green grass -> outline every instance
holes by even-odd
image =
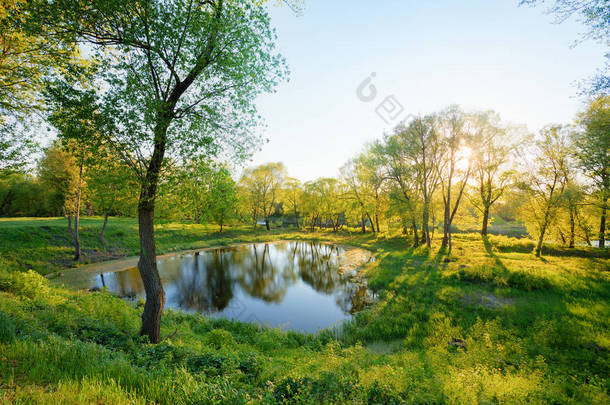
[[[0,397],[2,402],[23,403],[336,403],[569,403],[610,403],[610,359],[610,257],[593,248],[574,251],[547,246],[543,259],[532,255],[532,241],[495,236],[484,239],[475,234],[455,234],[452,254],[408,246],[404,239],[381,235],[318,232],[313,234],[275,230],[269,233],[239,226],[219,235],[212,227],[164,222],[156,227],[159,252],[251,241],[301,238],[327,240],[360,246],[374,251],[378,259],[366,268],[369,285],[380,294],[378,304],[358,314],[340,333],[324,332],[314,335],[260,328],[253,325],[166,310],[162,325],[163,343],[152,346],[137,336],[141,310],[107,293],[72,291],[52,285],[38,274],[49,274],[72,265],[69,232],[63,219],[0,220]],[[138,253],[136,221],[112,218],[109,224],[107,239],[113,256]],[[110,257],[97,241],[101,220],[85,218],[82,225],[82,238],[86,262]],[[464,344],[449,344],[455,338]]]

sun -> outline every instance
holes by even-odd
[[[472,153],[472,149],[467,146],[463,146],[457,151],[456,156],[456,167],[461,170],[467,170],[470,165]]]

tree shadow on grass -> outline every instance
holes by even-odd
[[[486,251],[489,256],[494,259],[496,266],[504,272],[507,273],[509,272],[507,267],[504,264],[500,258],[493,250],[491,243],[486,235],[482,235],[482,240]]]

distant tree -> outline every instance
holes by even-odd
[[[347,186],[337,179],[333,178],[319,178],[313,181],[306,182],[303,187],[302,204],[305,221],[309,222],[309,227],[312,232],[317,227],[323,228],[330,227],[336,232],[341,229],[345,223],[345,214],[348,208],[348,198],[346,198],[347,190]]]
[[[321,226],[322,216],[322,207],[321,202],[323,193],[322,192],[320,182],[316,181],[308,181],[303,185],[302,200],[303,225],[308,224],[310,231],[314,231],[316,226]]]
[[[535,253],[540,256],[545,236],[556,216],[558,211],[562,204],[566,185],[565,173],[570,170],[570,156],[572,149],[570,142],[570,131],[568,127],[552,126],[542,130],[540,139],[536,141],[534,147],[533,166],[528,168],[527,172],[523,174],[524,180],[520,185],[527,195],[526,205],[522,208],[523,214],[533,226],[534,233],[537,238]]]
[[[0,172],[0,216],[46,216],[52,214],[45,210],[44,204],[47,199],[47,195],[48,191],[43,188],[37,178],[28,173],[16,171],[12,172]]]
[[[584,174],[592,181],[597,203],[601,211],[599,230],[599,247],[605,247],[608,204],[610,197],[610,96],[598,98],[591,102],[586,111],[579,115],[577,122],[582,129],[575,133],[576,154],[578,158],[578,162]]]
[[[412,168],[416,181],[416,186],[422,200],[422,240],[429,248],[431,245],[430,224],[431,205],[434,194],[440,184],[443,166],[446,162],[443,159],[443,145],[436,129],[436,116],[432,115],[428,115],[423,117],[418,117],[409,122],[402,130],[406,139],[403,145],[405,148],[405,156],[412,164]]]
[[[237,207],[237,199],[236,184],[227,168],[220,166],[211,176],[207,201],[208,216],[220,227],[220,232],[223,232],[223,226],[235,215]]]
[[[74,157],[56,143],[44,150],[44,153],[38,165],[38,177],[42,186],[46,191],[48,196],[45,202],[45,209],[53,215],[65,215],[68,219],[68,228],[72,233],[71,218],[75,204],[76,188],[78,180],[78,167]]]
[[[393,203],[392,206],[393,210],[399,209],[398,213],[403,223],[403,228],[410,225],[414,239],[413,245],[417,247],[420,241],[418,235],[417,219],[420,214],[418,210],[419,197],[418,192],[418,181],[416,177],[416,170],[414,161],[408,152],[411,147],[411,139],[407,135],[404,125],[399,125],[394,131],[392,135],[386,137],[383,147],[375,152],[382,158],[381,162],[386,171],[386,176],[394,187],[390,188],[389,196]]]
[[[441,177],[440,181],[443,201],[443,236],[441,247],[452,249],[451,237],[452,233],[451,227],[462,198],[472,170],[472,160],[463,152],[470,151],[469,145],[472,132],[479,129],[474,127],[473,122],[456,106],[451,106],[439,114],[436,125],[444,150],[441,159],[445,161],[441,170]],[[457,194],[453,200],[453,190]]]
[[[482,236],[487,236],[491,208],[504,194],[511,178],[508,167],[511,157],[511,148],[509,139],[510,129],[500,123],[499,116],[493,112],[479,113],[472,118],[476,121],[477,130],[474,135],[472,146],[473,175],[477,182],[476,189],[476,198],[471,198],[472,205],[482,214],[481,231]]]
[[[301,207],[302,186],[299,180],[294,178],[287,178],[284,183],[283,194],[283,199],[286,205],[288,211],[289,211],[294,215],[296,223],[296,228],[300,230],[299,219],[299,211]]]
[[[270,218],[272,215],[281,195],[282,186],[286,175],[286,171],[282,163],[269,163],[245,170],[240,181],[240,185],[250,205],[253,216],[253,220],[257,222],[257,214],[261,214],[266,224],[266,229],[270,231]]]
[[[106,243],[105,234],[109,216],[119,213],[132,213],[137,201],[137,182],[132,179],[130,170],[122,163],[120,158],[108,150],[101,149],[97,152],[95,162],[91,164],[86,173],[85,180],[87,185],[88,197],[95,211],[102,214],[104,218],[100,236],[103,247],[106,248]]]
[[[79,235],[80,213],[84,178],[88,167],[94,164],[105,151],[101,150],[103,139],[101,135],[108,118],[96,110],[96,96],[93,90],[81,90],[70,86],[60,80],[48,84],[44,94],[49,105],[47,109],[47,121],[53,125],[58,131],[59,144],[75,158],[78,169],[78,174],[76,188],[74,215],[74,228],[72,233],[75,252],[74,261],[80,260],[81,253]],[[92,80],[92,75],[85,75],[80,79]]]
[[[383,160],[379,152],[381,146],[378,142],[365,146],[365,151],[349,161],[341,170],[341,176],[349,191],[348,196],[356,202],[363,216],[367,217],[370,223],[373,232],[380,232],[380,218],[382,215],[383,207],[385,200],[385,194],[383,188],[384,184],[387,179],[382,162]],[[362,226],[366,222],[362,218]]]

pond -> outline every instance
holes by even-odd
[[[252,322],[285,329],[313,332],[339,323],[372,302],[373,298],[364,281],[358,275],[358,269],[374,258],[367,251],[314,242],[293,241],[287,242],[253,244],[206,250],[158,259],[158,266],[166,294],[166,307],[248,322]],[[137,298],[144,296],[144,289],[137,268],[132,268],[122,271],[102,273],[95,276],[93,288],[106,288],[122,297]]]

